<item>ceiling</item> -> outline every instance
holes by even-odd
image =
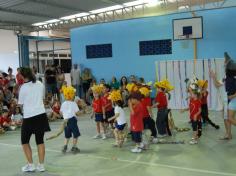
[[[88,12],[92,10],[116,5],[121,4],[132,1],[133,0],[0,0],[0,29],[2,25],[3,26],[16,26],[21,25],[28,26],[34,23],[39,22],[45,21],[53,19],[57,19],[61,17],[79,13],[84,12]]]
[[[121,5],[124,3],[135,1],[133,0],[0,0],[0,28],[4,29],[19,30],[29,30],[33,31],[38,29],[33,28],[32,24],[35,23],[46,21],[54,19],[58,19],[62,17],[80,13],[87,12],[94,10],[116,5]],[[180,6],[192,6],[196,5],[203,6],[208,3],[212,2],[215,3],[219,3],[223,5],[227,1],[233,1],[231,0],[158,0],[162,2],[161,8],[155,9],[155,12],[163,10],[164,11],[172,11],[176,10]],[[74,22],[73,26],[77,26],[82,25]],[[147,16],[147,12],[141,14],[141,16]],[[126,18],[133,18],[138,16],[131,16]],[[109,21],[115,20],[114,18]],[[67,25],[67,28],[71,27]],[[99,21],[94,21],[95,23]],[[100,22],[107,21],[105,20]],[[121,14],[124,16],[125,14]]]

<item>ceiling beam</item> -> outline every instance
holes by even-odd
[[[55,2],[51,2],[50,0],[26,0],[29,2],[38,3],[36,4],[41,4],[53,7],[64,9],[77,12],[87,12],[87,11],[76,7],[72,7],[67,5],[63,5]]]
[[[23,23],[15,21],[10,21],[0,20],[0,25],[8,25],[21,26],[29,26],[31,25],[27,23]]]
[[[32,16],[36,17],[47,18],[47,19],[49,18],[51,19],[58,18],[57,16],[47,15],[42,13],[28,12],[30,11],[19,10],[8,8],[4,8],[0,7],[0,11],[3,12],[18,14],[23,15]]]

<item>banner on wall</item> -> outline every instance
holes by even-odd
[[[194,72],[194,60],[167,60],[165,61],[155,61],[157,79],[160,80],[167,78],[175,88],[171,93],[171,99],[169,102],[169,107],[172,109],[180,109],[187,108],[188,106],[186,86],[185,80],[188,78],[190,79],[193,78]],[[197,60],[196,65],[196,77],[199,79],[203,79],[208,80],[209,84],[208,85],[208,93],[209,91],[208,100],[208,106],[210,110],[215,110],[219,111],[223,109],[222,99],[223,95],[222,89],[216,88],[212,79],[209,74],[209,71],[212,70],[216,73],[218,80],[223,79],[224,75],[224,59],[219,59],[213,58],[215,59],[209,59]]]

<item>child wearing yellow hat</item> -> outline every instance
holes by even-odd
[[[213,123],[209,117],[208,110],[208,105],[207,101],[208,93],[207,89],[208,85],[208,81],[206,80],[198,80],[198,84],[200,89],[201,89],[201,114],[203,122],[203,126],[204,125],[207,123],[208,123],[216,129],[219,129],[220,128],[218,124],[217,126],[214,122]]]
[[[155,121],[153,120],[152,107],[152,101],[150,96],[150,92],[151,92],[150,86],[144,85],[139,90],[143,97],[141,101],[142,104],[144,108],[144,116],[143,120],[144,128],[144,134],[146,130],[150,130],[151,132],[151,142],[156,143],[158,142],[157,137],[157,132],[155,124]],[[146,141],[144,140],[145,143],[147,143],[150,141]],[[148,137],[149,139],[149,136]]]
[[[101,137],[103,138],[101,139],[106,139],[104,124],[105,117],[103,115],[103,111],[102,106],[103,106],[102,102],[102,98],[101,97],[103,92],[104,86],[102,85],[95,85],[91,87],[91,89],[93,93],[93,97],[94,97],[92,102],[93,112],[92,116],[91,117],[95,116],[96,127],[97,133],[97,134],[92,138],[97,139]]]
[[[158,133],[160,136],[161,137],[165,137],[167,134],[171,135],[171,133],[169,129],[168,120],[168,100],[166,94],[168,92],[174,89],[173,85],[172,87],[168,80],[164,80],[155,83],[154,86],[157,87],[158,91],[157,96],[156,94],[155,102],[156,102],[153,106],[153,107],[157,107],[158,110],[157,115],[156,124],[158,132]]]
[[[110,93],[109,98],[113,103],[113,104],[115,107],[114,112],[115,110],[115,115],[111,118],[108,119],[108,121],[115,121],[115,125],[114,134],[116,142],[114,145],[116,147],[122,147],[124,140],[126,136],[126,131],[125,133],[127,126],[125,115],[125,113],[123,109],[123,103],[121,94],[120,90],[114,90]]]
[[[82,113],[79,109],[77,105],[74,101],[74,99],[76,91],[72,86],[68,86],[63,88],[63,93],[65,100],[62,104],[60,110],[60,111],[62,114],[63,118],[65,121],[64,123],[66,124],[64,128],[65,138],[65,142],[62,151],[64,154],[67,150],[69,141],[73,134],[73,145],[71,149],[71,151],[75,154],[79,152],[80,152],[80,150],[77,146],[78,140],[79,135],[80,137],[80,133],[79,128],[77,124],[77,120],[76,116],[78,116]]]

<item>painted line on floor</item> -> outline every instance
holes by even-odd
[[[138,161],[134,161],[117,158],[116,159],[115,161],[130,163],[135,164],[150,166],[157,166],[166,168],[182,170],[187,171],[198,173],[211,174],[223,176],[236,176],[236,174],[234,173],[220,172],[207,170],[182,167],[171,165],[161,164],[149,162]],[[87,158],[87,157],[95,159],[111,160],[111,158],[107,158],[107,157],[93,155],[83,154],[79,154],[79,156],[83,156]],[[0,145],[5,146],[7,146],[19,148],[23,147],[21,145],[17,145],[4,143],[0,143]],[[51,152],[57,153],[61,153],[62,152],[58,150],[50,149],[46,148],[46,151]],[[32,149],[37,149],[36,147],[32,147]]]

